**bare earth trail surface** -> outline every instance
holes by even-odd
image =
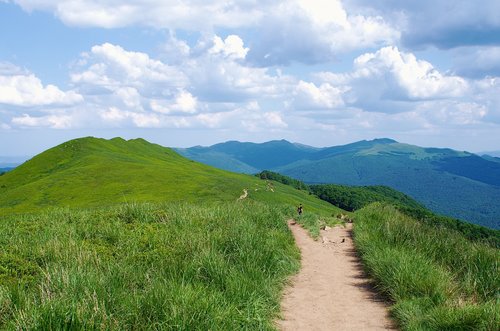
[[[314,241],[302,227],[289,221],[289,224],[301,253],[301,271],[291,279],[291,285],[285,292],[282,302],[282,320],[277,321],[278,328],[284,330],[396,330],[394,323],[388,318],[388,305],[372,289],[370,281],[363,273],[361,263],[357,257],[351,237],[352,224],[348,224],[347,228],[339,226],[322,230],[318,241]]]
[[[249,190],[245,189],[244,188],[243,193],[238,199],[238,200],[242,200],[248,197],[248,191]]]

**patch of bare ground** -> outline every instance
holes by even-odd
[[[281,330],[396,330],[395,325],[388,315],[388,304],[374,290],[370,279],[366,277],[352,241],[352,225],[348,223],[346,227],[338,226],[321,230],[319,241],[313,240],[301,226],[289,220],[289,226],[301,251],[301,271],[291,279],[291,285],[286,289],[282,302],[282,319],[277,322],[277,326]]]

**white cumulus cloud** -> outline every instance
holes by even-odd
[[[58,105],[62,106],[67,105],[71,105],[83,101],[83,97],[74,91],[63,91],[56,86],[50,84],[44,85],[41,80],[32,73],[23,70],[11,64],[5,63],[0,63],[0,104],[25,107],[46,106],[50,105],[54,106]]]
[[[28,114],[23,114],[22,116],[14,117],[12,120],[12,124],[17,126],[24,127],[46,127],[56,129],[64,129],[71,128],[75,124],[74,119],[71,115],[65,114],[54,114],[42,116],[32,116]]]
[[[18,4],[27,11],[42,10],[51,12],[65,23],[73,26],[113,28],[124,27],[133,25],[152,26],[158,28],[170,28],[191,30],[204,29],[209,29],[216,26],[229,28],[255,25],[266,11],[273,7],[276,1],[254,1],[188,0],[184,1],[170,0],[126,0],[122,1],[108,0],[68,0],[64,1],[44,0],[14,0]]]
[[[463,47],[453,52],[454,56],[454,60],[453,69],[457,74],[472,78],[495,77],[500,77],[500,46],[483,46],[481,47]]]
[[[289,64],[295,61],[305,63],[331,62],[340,54],[356,50],[388,45],[398,41],[400,33],[380,16],[361,15],[347,12],[340,0],[301,0],[299,1],[283,1],[276,11],[268,12],[257,29],[258,37],[251,47],[248,56],[249,61],[263,66],[279,64]]]
[[[414,54],[399,51],[397,47],[385,47],[374,53],[367,53],[360,56],[354,60],[355,70],[353,77],[361,79],[377,77],[385,79],[389,83],[385,92],[387,97],[390,97],[390,93],[389,88],[396,86],[408,99],[425,99],[455,97],[459,96],[465,92],[467,88],[467,83],[462,77],[454,76],[444,75],[434,68],[432,64],[423,60],[418,60]]]
[[[244,47],[244,42],[239,36],[235,35],[230,35],[224,40],[218,36],[214,36],[213,41],[213,45],[211,49],[210,47],[209,53],[214,54],[222,54],[227,57],[235,59],[244,59],[249,49]]]
[[[14,0],[27,11],[39,10],[51,12],[66,24],[72,26],[114,28],[134,26],[145,26],[157,29],[201,31],[205,33],[222,29],[242,28],[251,30],[256,37],[250,50],[244,49],[236,36],[229,36],[226,40],[216,40],[216,46],[228,55],[244,58],[247,52],[249,61],[259,65],[290,63],[292,61],[311,63],[330,61],[339,53],[389,44],[399,39],[399,32],[380,15],[364,15],[348,11],[341,0],[252,0],[239,1],[209,0],[204,1],[194,0],[177,1],[171,0],[126,0],[117,2],[113,0],[72,0],[64,1],[42,0]],[[184,53],[188,48],[186,44],[178,44]]]
[[[473,1],[469,0],[421,0],[417,1],[383,0],[374,1],[370,0],[344,0],[349,8],[361,9],[368,13],[381,15],[396,26],[402,33],[402,42],[408,46],[436,46],[440,48],[450,48],[468,45],[498,45],[500,41],[500,2],[496,0]]]
[[[177,94],[173,100],[152,100],[150,104],[152,110],[159,113],[169,114],[174,113],[184,113],[191,114],[196,113],[198,104],[197,98],[195,97],[189,92],[182,90],[177,93]]]
[[[470,84],[466,79],[455,75],[443,73],[436,69],[431,63],[417,58],[414,54],[400,51],[397,47],[384,47],[373,53],[366,53],[359,56],[354,60],[353,71],[341,74],[328,72],[319,73],[315,76],[322,82],[330,84],[342,92],[342,98],[346,105],[358,107],[366,111],[371,111],[389,113],[407,112],[414,108],[414,103],[431,100],[460,99],[469,95],[471,91]]]
[[[119,86],[132,86],[141,90],[146,90],[153,87],[157,89],[160,84],[166,87],[181,87],[185,85],[186,81],[186,77],[177,68],[169,66],[158,60],[151,59],[147,53],[128,51],[120,46],[106,43],[105,44],[93,46],[90,53],[83,54],[83,58],[80,63],[83,70],[74,72],[71,76],[71,79],[74,84],[82,85],[99,86],[106,89],[111,90]]]
[[[337,87],[335,87],[328,83],[323,83],[318,86],[311,82],[307,82],[300,80],[293,94],[294,98],[290,105],[293,109],[304,110],[333,109],[343,106],[344,104],[342,97],[343,91]]]

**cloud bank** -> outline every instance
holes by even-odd
[[[126,35],[126,29],[161,32],[162,39],[147,50],[111,40],[92,43],[73,56],[73,61],[68,69],[66,84],[50,84],[29,69],[6,61],[0,62],[0,131],[40,128],[65,129],[107,128],[128,129],[142,128],[196,130],[215,132],[260,134],[270,138],[278,135],[307,142],[303,137],[322,141],[321,135],[359,138],[383,136],[404,137],[447,136],[449,142],[456,133],[469,132],[479,136],[499,129],[500,121],[500,34],[499,1],[485,0],[480,6],[470,1],[425,0],[417,2],[386,0],[376,2],[364,0],[224,1],[158,1],[154,0],[116,1],[71,0],[67,1],[39,0],[16,0],[8,3],[19,5],[24,11],[50,13],[71,29],[117,30]]]

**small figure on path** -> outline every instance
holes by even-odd
[[[297,209],[298,215],[301,216],[303,211],[303,207],[302,204],[300,204]]]

